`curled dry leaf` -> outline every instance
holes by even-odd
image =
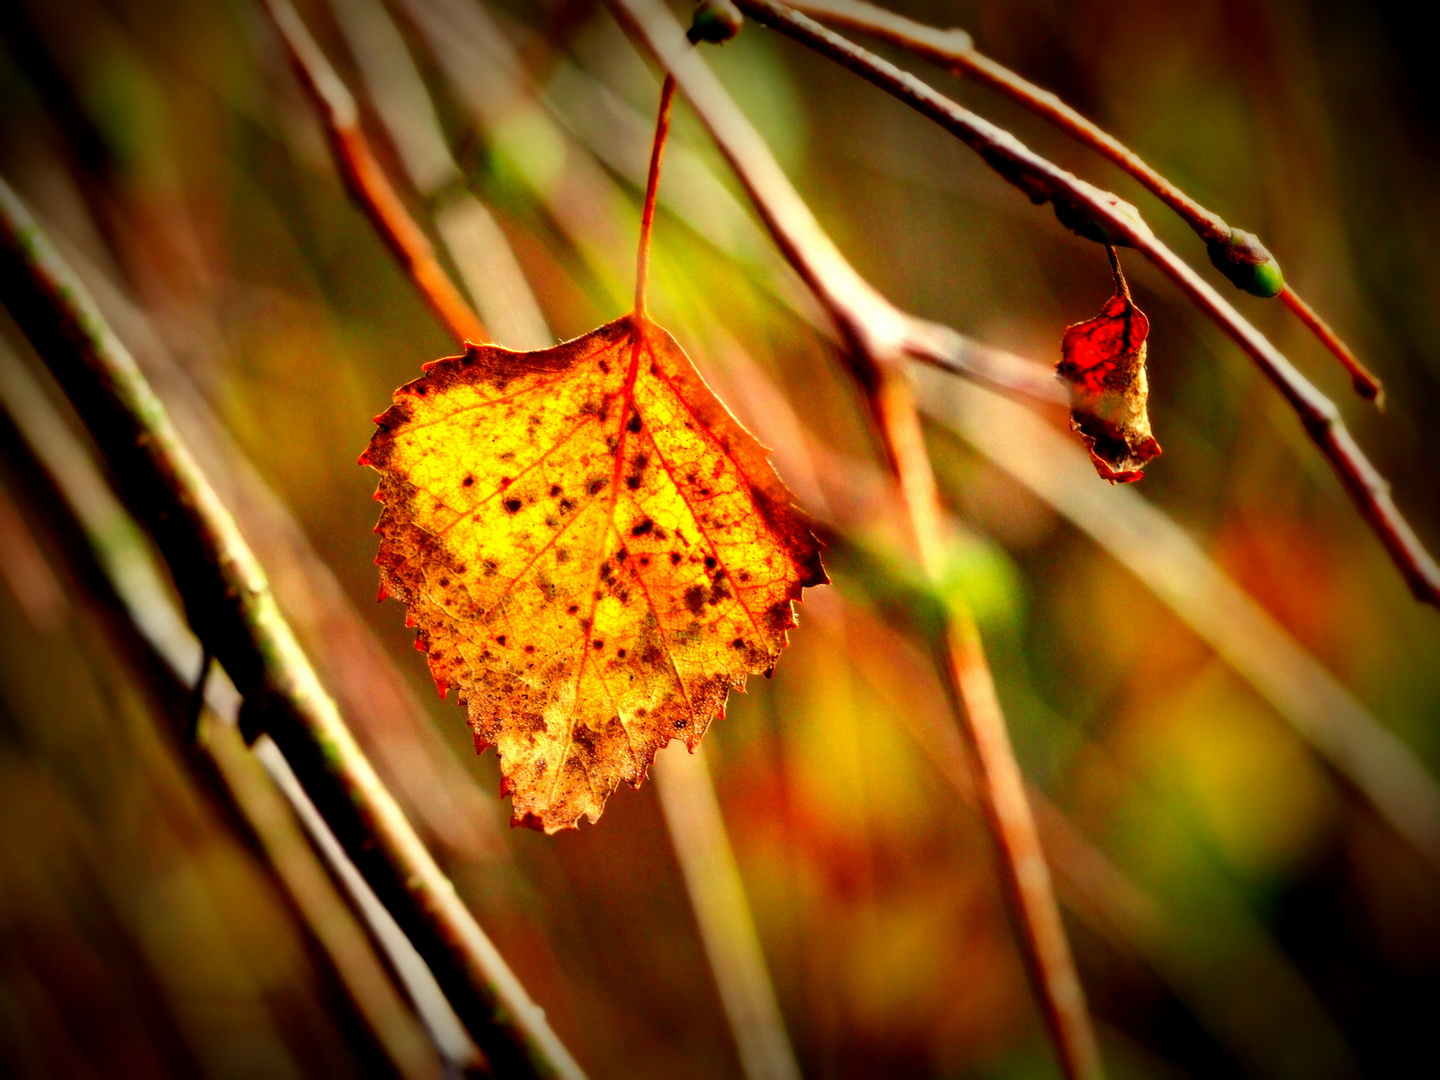
[[[1144,465],[1162,452],[1151,432],[1147,409],[1148,385],[1145,367],[1149,320],[1124,288],[1108,300],[1097,317],[1066,329],[1056,375],[1069,388],[1072,426],[1088,447],[1099,476],[1114,483],[1129,483],[1141,478]]]
[[[770,671],[785,645],[802,587],[825,583],[818,542],[758,443],[716,398],[671,336],[642,316],[630,315],[556,348],[527,353],[473,344],[463,356],[427,364],[425,376],[399,389],[361,461],[379,470],[381,594],[403,599],[442,695],[450,687],[467,706],[477,748],[496,747],[516,823],[555,831],[598,816],[621,779],[638,786],[658,750],[676,736],[693,748],[746,675]]]

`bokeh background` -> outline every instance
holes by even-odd
[[[1064,415],[925,374],[916,380],[953,534],[953,589],[977,610],[1023,767],[1044,801],[1041,818],[1085,985],[1113,1076],[1388,1077],[1430,1058],[1440,993],[1440,878],[1434,777],[1440,773],[1440,614],[1416,604],[1292,415],[1247,359],[1139,258],[1125,257],[1137,300],[1151,317],[1152,418],[1165,452],[1134,491],[1104,486],[1065,435]],[[651,783],[615,794],[601,823],[552,838],[508,827],[493,755],[476,757],[460,709],[437,699],[396,603],[375,604],[373,473],[355,464],[393,388],[454,347],[339,182],[319,124],[260,5],[239,0],[11,0],[0,17],[0,170],[55,237],[156,386],[266,565],[280,600],[366,747],[464,896],[582,1064],[596,1077],[725,1077],[743,1068],[668,824],[684,820]],[[311,865],[304,840],[242,749],[224,771],[177,736],[187,691],[157,666],[100,572],[106,550],[149,584],[152,622],[185,645],[145,541],[105,492],[84,437],[8,315],[0,322],[0,1071],[17,1076],[388,1076],[441,1067],[384,967],[373,966],[388,1037],[359,1001],[343,957],[375,954],[357,923],[333,942],[315,929],[347,919],[333,882],[273,868]],[[1024,977],[956,731],[931,668],[863,410],[815,314],[682,100],[658,218],[651,309],[775,456],[802,501],[843,536],[773,679],[753,679],[703,749],[786,1030],[805,1077],[1043,1077],[1059,1075]],[[1400,4],[1339,0],[906,3],[907,14],[972,31],[979,47],[1099,121],[1208,206],[1264,239],[1295,283],[1387,383],[1384,413],[1355,398],[1339,368],[1278,304],[1226,294],[1335,400],[1431,550],[1440,547],[1440,214],[1440,116],[1432,51]],[[528,348],[578,334],[626,311],[657,73],[592,0],[306,0],[299,12],[356,96],[384,164],[503,344]],[[826,61],[755,25],[707,57],[848,258],[897,305],[1035,361],[1054,362],[1064,327],[1094,314],[1112,288],[1103,251],[1063,230],[936,127]],[[1200,266],[1200,243],[1131,180],[1003,99],[880,47],[1043,153],[1136,204],[1168,244]],[[1357,782],[1325,733],[1421,768]],[[1377,791],[1412,816],[1409,838],[1375,804]],[[279,823],[257,831],[247,790]]]

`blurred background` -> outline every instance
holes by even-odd
[[[553,837],[510,828],[493,755],[475,756],[461,709],[438,700],[398,603],[375,603],[374,473],[355,464],[394,388],[455,347],[340,183],[320,124],[264,8],[249,0],[13,0],[0,11],[0,169],[75,267],[157,390],[265,565],[280,602],[370,755],[498,947],[593,1077],[756,1076],[737,1048],[735,979],[716,935],[743,942],[751,917],[795,1061],[805,1077],[1046,1077],[1059,1075],[1016,950],[958,733],[934,675],[864,412],[819,316],[682,99],[662,190],[650,308],[766,445],[802,503],[835,530],[830,587],[810,591],[779,669],[733,699],[702,748],[725,828],[717,834],[701,765],[661,754],[659,781],[616,792],[600,824]],[[954,543],[950,589],[978,612],[1112,1076],[1388,1077],[1432,1055],[1440,982],[1440,614],[1416,603],[1291,413],[1249,361],[1139,257],[1122,258],[1150,320],[1151,419],[1165,451],[1133,489],[1099,481],[1056,409],[1017,402],[930,371],[915,376]],[[0,1069],[14,1076],[415,1076],[484,1069],[441,1023],[438,1052],[411,1008],[415,990],[350,909],[265,772],[221,722],[201,750],[179,737],[198,654],[147,540],[117,505],[84,434],[8,314],[0,316]],[[1211,209],[1263,238],[1294,283],[1387,383],[1384,413],[1353,396],[1344,373],[1279,305],[1239,295],[1208,267],[1199,241],[1136,184],[1004,99],[886,47],[875,47],[1082,176],[1122,195],[1336,401],[1431,551],[1440,548],[1440,214],[1440,114],[1431,52],[1399,4],[1338,0],[905,3],[907,15],[970,30],[979,48],[1093,117]],[[638,211],[659,76],[594,0],[296,0],[301,17],[354,96],[386,170],[501,344],[527,349],[576,335],[628,311]],[[825,60],[756,25],[705,55],[847,257],[896,305],[1034,361],[1054,363],[1065,326],[1093,316],[1112,288],[1103,250],[1065,231],[937,127]],[[703,914],[735,865],[748,905]]]

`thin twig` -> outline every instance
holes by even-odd
[[[913,76],[799,13],[770,0],[736,0],[745,13],[849,69],[941,125],[980,154],[984,161],[1036,202],[1048,201],[1105,232],[1112,243],[1134,247],[1171,278],[1199,309],[1231,337],[1255,362],[1287,400],[1419,600],[1440,607],[1440,569],[1392,501],[1388,484],[1362,452],[1341,419],[1337,407],[1298,372],[1291,362],[1195,271],[1156,238],[1134,208],[1034,153],[1008,132],[984,120]]]
[[[646,295],[650,258],[651,241],[662,158],[669,132],[675,84],[674,78],[667,75],[662,84],[643,203],[638,244],[634,311],[637,316],[646,317]]]
[[[1168,206],[1207,244],[1228,240],[1232,230],[1222,218],[1196,201],[1109,133],[1049,92],[976,50],[969,34],[958,29],[943,30],[922,24],[862,0],[796,0],[789,6],[823,21],[863,32],[894,44],[956,73],[968,76],[1010,98],[1116,164]],[[1353,386],[1360,396],[1380,403],[1383,399],[1383,385],[1287,283],[1278,295],[1351,374]]]
[[[382,0],[330,0],[329,6],[357,68],[362,87],[417,194],[429,205],[433,226],[481,318],[497,342],[514,349],[546,348],[555,341],[508,239],[488,207],[473,195],[454,157],[427,88],[404,39]]]
[[[462,1020],[497,1070],[523,1076],[582,1076],[581,1072],[430,855],[358,746],[280,612],[259,564],[128,353],[102,318],[88,294],[11,191],[0,180],[0,296],[76,407],[140,518],[151,530],[171,569],[193,629],[224,667],[245,699],[244,718],[256,718],[278,743],[344,847],[431,969]]]
[[[682,29],[655,0],[611,0],[611,8],[675,79],[737,173],[781,249],[835,319],[848,344],[847,359],[865,396],[900,492],[921,562],[932,579],[943,571],[945,548],[934,482],[917,415],[900,359],[912,337],[912,324],[859,277],[820,228],[759,137],[685,39]],[[976,760],[982,807],[996,845],[1001,881],[1015,916],[1024,958],[1067,1076],[1089,1078],[1103,1075],[1094,1034],[1030,808],[974,620],[961,605],[948,610],[937,659],[953,707],[967,733]]]
[[[480,343],[490,340],[486,328],[439,263],[429,240],[413,220],[380,165],[363,130],[355,99],[326,59],[289,0],[261,0],[284,43],[298,78],[320,113],[337,169],[355,200],[362,208],[438,317],[458,339]]]
[[[1377,407],[1383,410],[1385,398],[1383,386],[1317,312],[1287,284],[1279,295],[1282,301],[1315,335],[1339,360],[1351,376],[1353,389],[1362,397],[1374,401]]]

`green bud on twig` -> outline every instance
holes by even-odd
[[[1206,246],[1212,264],[1237,287],[1253,295],[1264,298],[1275,297],[1284,287],[1283,275],[1278,262],[1253,234],[1236,229],[1232,229],[1228,240],[1212,241]]]
[[[743,16],[731,0],[701,0],[694,14],[687,36],[693,45],[703,42],[719,44],[729,40],[737,35],[743,23]]]

